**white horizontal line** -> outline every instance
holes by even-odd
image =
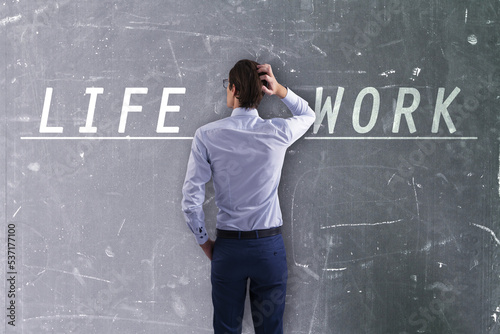
[[[48,137],[36,136],[34,137],[20,137],[21,140],[192,140],[194,137],[89,137]],[[303,139],[312,140],[477,140],[479,137],[306,137]]]
[[[346,268],[325,268],[322,270],[327,271],[343,271],[348,269]]]
[[[403,221],[403,219],[399,219],[397,220],[384,222],[370,223],[347,224],[342,224],[326,226],[321,226],[320,229],[326,229],[340,227],[353,227],[366,226],[370,226],[387,225],[397,223]]]
[[[303,139],[316,140],[477,140],[479,137],[306,137]]]
[[[192,140],[194,137],[21,137],[21,140]]]

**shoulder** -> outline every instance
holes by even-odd
[[[223,128],[228,125],[231,121],[230,117],[227,117],[220,119],[206,124],[198,128],[196,131],[197,134],[200,135],[215,129]]]

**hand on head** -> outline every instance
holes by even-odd
[[[264,84],[262,87],[262,90],[265,94],[270,95],[277,95],[281,98],[285,97],[287,92],[285,87],[278,83],[274,75],[270,64],[262,64],[257,66],[257,70],[260,75],[260,79],[267,81],[267,88]]]

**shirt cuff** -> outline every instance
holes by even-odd
[[[209,238],[205,228],[201,227],[196,233],[194,233],[196,240],[200,246],[201,245],[204,244]]]
[[[295,113],[294,111],[297,107],[297,105],[299,101],[301,98],[289,88],[287,86],[287,94],[282,100],[285,105],[291,110],[294,115]]]
[[[288,103],[286,102],[291,102],[296,101],[297,97],[298,98],[297,94],[294,93],[289,87],[285,87],[287,90],[287,95],[281,100],[286,104]]]

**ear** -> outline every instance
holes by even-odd
[[[233,96],[237,96],[238,94],[238,90],[237,92],[236,88],[234,84],[230,90],[232,92]]]

